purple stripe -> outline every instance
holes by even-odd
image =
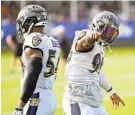
[[[78,103],[73,103],[75,104],[71,104],[71,115],[81,115],[80,109]]]
[[[33,107],[35,106],[30,106],[28,110],[27,115],[36,115],[37,107],[38,106]]]
[[[39,93],[36,93],[32,95],[31,98],[39,98]]]
[[[36,115],[37,110],[38,106],[29,106],[28,110],[26,115]],[[31,98],[35,98],[39,99],[39,93],[36,93],[32,95]]]

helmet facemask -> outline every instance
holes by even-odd
[[[17,31],[16,29],[17,35],[17,37],[19,40],[23,39],[23,34],[25,33],[29,33],[34,25],[38,22],[36,17],[34,16],[30,17],[27,17],[23,20],[19,19],[21,20],[17,20],[16,27]]]
[[[118,35],[119,34],[118,29],[114,28],[112,24],[112,26],[108,25],[106,25],[101,32],[102,33],[102,37],[101,38],[104,44],[107,45],[111,43],[113,40],[114,42],[114,40]]]

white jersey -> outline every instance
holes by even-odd
[[[23,51],[24,51],[26,47],[31,47],[29,48],[37,49],[41,51],[43,56],[42,61],[43,66],[37,82],[36,87],[47,89],[52,89],[53,83],[55,81],[56,77],[57,65],[58,65],[60,50],[60,46],[58,41],[52,37],[50,36],[45,35],[45,34],[36,33],[32,33],[30,34],[26,36],[25,35],[25,39],[23,47]],[[23,70],[22,84],[23,86],[23,82],[25,78],[25,74],[27,74],[27,69],[26,71],[27,65],[27,58],[24,52],[23,52],[22,56],[21,60],[22,58],[22,72]]]
[[[75,36],[71,50],[69,55],[68,58],[66,66],[65,75],[67,82],[66,92],[64,93],[66,98],[70,98],[69,99],[74,101],[86,103],[92,106],[96,106],[95,107],[99,106],[103,98],[103,94],[99,87],[99,74],[101,67],[103,63],[104,53],[104,48],[101,42],[95,42],[94,47],[88,50],[81,52],[76,51],[75,47],[78,39],[81,39],[80,36],[84,31],[86,33],[91,30],[84,30],[80,31],[75,32]]]
[[[81,31],[77,31],[75,34],[75,36],[71,50],[67,60],[68,60],[68,62],[66,66],[66,76],[75,75],[80,75],[78,76],[82,75],[95,72],[99,73],[102,65],[103,64],[104,54],[104,48],[102,44],[97,42],[95,42],[94,47],[90,49],[83,52],[80,52],[76,51],[75,47],[76,43],[79,38],[79,34],[82,32],[87,32],[91,30],[83,30]]]

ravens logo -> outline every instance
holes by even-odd
[[[36,46],[40,44],[42,40],[41,38],[36,36],[36,38],[35,36],[32,40],[33,45]]]

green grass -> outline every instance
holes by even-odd
[[[113,108],[111,103],[109,99],[109,96],[106,92],[103,104],[107,111],[108,111],[109,115],[135,115],[135,48],[123,48],[117,49],[119,48],[114,48],[113,51],[114,53],[115,51],[116,55],[110,55],[109,52],[107,52],[104,63],[103,70],[103,71],[108,78],[108,79],[113,86],[114,88],[121,96],[125,102],[126,106],[125,107],[121,106],[117,109],[116,110]],[[11,114],[14,109],[19,98],[20,86],[20,73],[18,70],[14,73],[10,73],[10,65],[11,53],[3,53],[2,56],[2,67],[1,65],[2,71],[2,89],[1,93],[2,97],[2,115],[11,115]],[[60,63],[59,68],[57,80],[54,86],[54,90],[56,94],[58,103],[57,109],[55,115],[62,115],[62,109],[61,105],[64,88],[64,70],[63,63]]]

